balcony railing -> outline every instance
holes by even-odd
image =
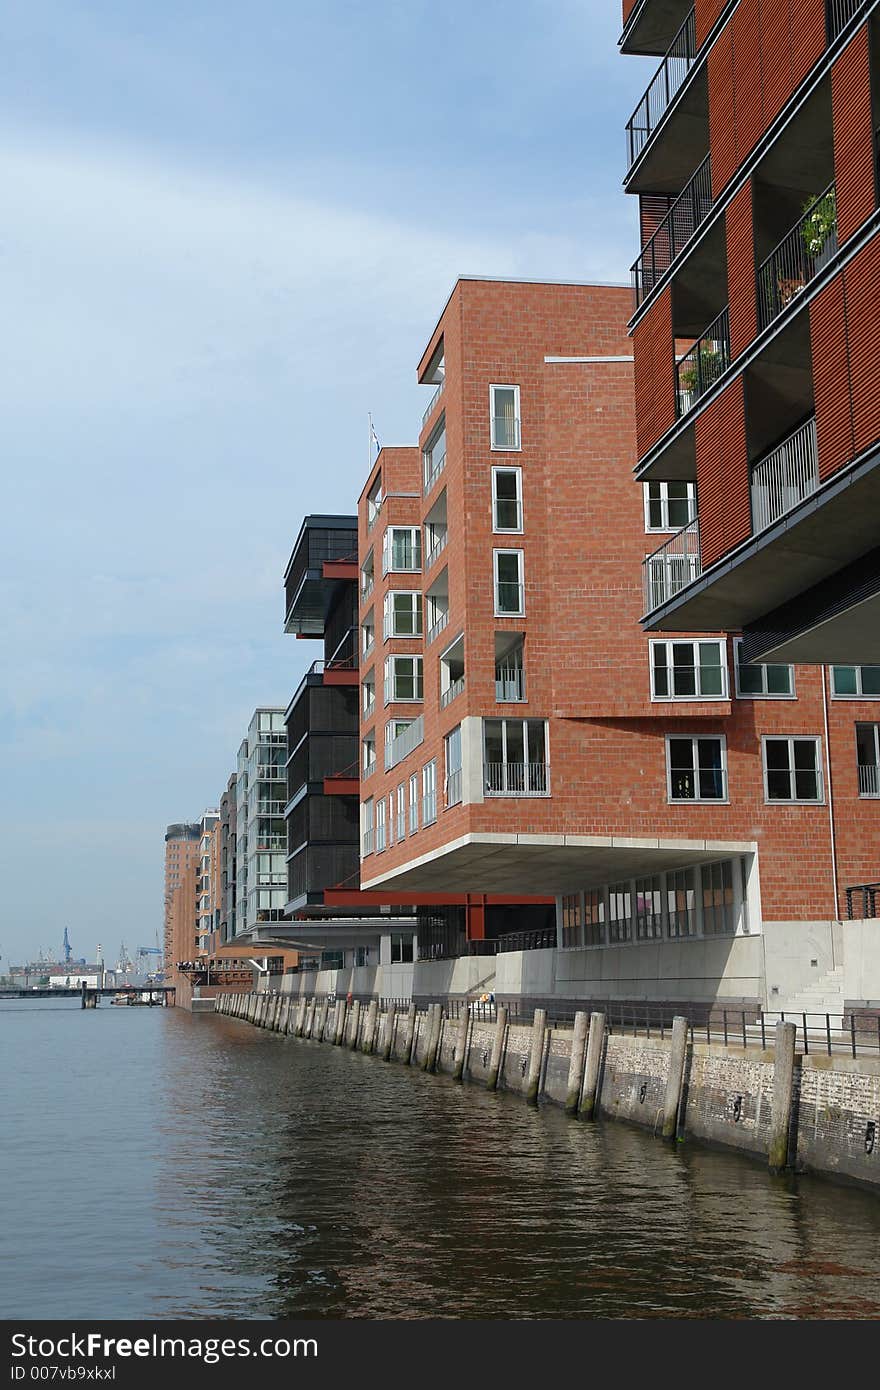
[[[632,166],[653,133],[673,99],[683,84],[696,59],[695,14],[693,8],[683,23],[640,102],[627,124],[628,167]]]
[[[422,808],[423,826],[427,826],[435,822],[437,813],[436,790],[423,794],[422,801]]]
[[[522,702],[526,700],[525,687],[525,675],[523,665],[497,663],[495,673],[496,702]]]
[[[442,534],[437,537],[432,547],[427,553],[425,565],[425,571],[429,570],[447,545],[448,533],[445,529]]]
[[[495,589],[495,611],[498,616],[521,616],[524,612],[524,585],[520,582],[496,580]]]
[[[557,933],[555,928],[546,928],[529,931],[507,933],[498,937],[495,945],[498,953],[539,949],[555,949],[557,945]]]
[[[450,683],[449,687],[440,694],[440,708],[442,709],[446,707],[463,691],[465,683],[465,677],[463,675]]]
[[[710,157],[707,155],[685,188],[672,205],[635,262],[631,270],[636,310],[640,306],[711,211],[713,204]]]
[[[424,494],[427,495],[433,487],[436,480],[445,468],[446,460],[446,453],[445,451],[435,459],[432,454],[430,458],[426,453],[424,457]]]
[[[880,797],[880,767],[876,764],[860,764],[858,768],[859,794],[863,797]]]
[[[798,223],[791,229],[759,268],[757,277],[759,328],[764,329],[797,297],[837,252],[836,190],[833,182],[805,211]]]
[[[448,624],[449,616],[448,610],[439,615],[433,624],[428,628],[426,641],[429,645]]]
[[[676,364],[676,378],[677,382],[676,401],[678,418],[687,413],[701,396],[717,382],[730,365],[729,315],[726,307]]]
[[[666,603],[700,575],[701,571],[699,523],[696,517],[643,561],[644,613],[649,613]]]
[[[757,535],[817,490],[819,482],[816,425],[813,416],[766,456],[752,467],[751,482],[752,532]]]
[[[492,448],[501,450],[505,449],[516,450],[520,449],[520,420],[514,416],[501,415],[492,417]]]
[[[846,893],[847,915],[848,919],[861,919],[874,918],[878,916],[877,908],[880,904],[880,883],[876,882],[847,888]]]
[[[865,7],[865,0],[827,0],[826,7],[826,16],[827,38],[829,45],[840,34],[857,12]]]
[[[424,716],[419,716],[403,731],[385,745],[385,771],[389,770],[398,764],[424,740]]]
[[[255,814],[262,816],[277,817],[283,816],[286,803],[282,800],[261,800],[257,802],[255,809]]]
[[[549,765],[545,763],[506,763],[485,763],[485,795],[532,796],[546,796],[549,791]]]
[[[462,802],[462,770],[458,769],[450,774],[447,779],[446,788],[446,806],[449,808]]]
[[[441,379],[431,397],[422,416],[422,427],[424,427],[433,409],[444,389],[445,383],[445,377]]]
[[[362,837],[362,856],[366,856],[373,852],[374,846],[374,830],[371,828],[364,831]]]

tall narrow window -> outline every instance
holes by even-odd
[[[375,847],[376,853],[384,852],[386,845],[385,799],[383,797],[376,802],[375,809],[376,822],[375,831]]]
[[[820,740],[816,737],[772,737],[764,736],[762,740],[764,770],[765,796],[768,801],[804,802],[821,802],[823,798]]]
[[[856,724],[857,759],[859,796],[873,798],[880,797],[880,724]]]
[[[386,594],[383,607],[383,629],[385,638],[398,637],[416,637],[422,635],[422,596],[419,590],[393,591]]]
[[[437,813],[436,798],[436,764],[433,760],[422,769],[422,817],[423,825],[427,826],[435,821]]]
[[[731,860],[701,865],[702,903],[702,923],[704,936],[734,935],[736,930],[735,907],[732,866]]]
[[[583,946],[582,927],[582,897],[580,893],[562,896],[561,903],[562,945],[569,948]]]
[[[398,842],[402,841],[406,836],[406,789],[405,784],[399,784],[396,794],[397,814],[397,836]]]
[[[374,835],[373,820],[374,804],[373,799],[369,798],[361,805],[362,845],[362,855],[365,856],[373,852],[374,844]]]
[[[444,413],[427,442],[423,451],[423,471],[424,493],[428,492],[445,466],[446,460],[446,436],[445,417]]]
[[[640,940],[655,939],[662,937],[662,919],[663,905],[662,882],[660,874],[647,877],[635,881],[635,918],[636,938]]]
[[[520,450],[520,424],[519,387],[515,385],[491,385],[490,390],[490,425],[491,447],[496,450]]]
[[[493,527],[494,532],[508,532],[521,533],[523,529],[522,490],[522,469],[493,467],[492,474]]]
[[[522,616],[524,611],[523,550],[495,550],[494,555],[494,570],[495,610],[496,616]]]
[[[608,896],[608,938],[610,943],[620,943],[630,940],[632,935],[632,901],[631,886],[628,881],[610,886]]]
[[[461,726],[456,726],[445,739],[446,785],[446,804],[447,808],[461,803],[463,798],[462,779],[462,753]]]
[[[417,773],[412,773],[409,780],[409,831],[411,835],[417,832],[419,828],[419,777]]]
[[[683,938],[696,935],[697,928],[696,913],[696,892],[693,869],[683,869],[669,872],[665,875],[666,891],[667,925],[668,935],[672,938]]]
[[[722,801],[727,799],[726,741],[723,735],[689,737],[667,736],[667,764],[668,794],[670,801]]]

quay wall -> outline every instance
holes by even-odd
[[[598,1044],[594,1115],[637,1124],[657,1135],[730,1148],[770,1163],[775,1172],[784,1167],[880,1189],[880,1055],[804,1054],[795,1050],[793,1024],[778,1024],[774,1047],[697,1041],[680,1020],[678,1071],[673,1033],[649,1037],[607,1032],[604,1016],[597,1013],[589,1020]],[[582,1016],[581,1046],[571,1064],[576,1026],[546,1026],[539,1011],[534,1024],[508,1023],[502,1009],[498,1019],[477,1008],[452,1009],[449,1017],[440,1005],[379,1007],[377,1002],[262,993],[219,995],[216,1011],[262,1027],[331,1044],[340,1036],[342,1045],[482,1086],[493,1085],[493,1065],[497,1065],[497,1087],[530,1100],[541,1100],[586,1114],[591,1047],[585,1046],[586,1015]],[[774,1163],[774,1134],[782,1126],[783,1159]],[[786,1029],[790,1069],[785,1072]]]

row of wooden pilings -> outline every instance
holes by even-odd
[[[425,1025],[428,1041],[419,1066],[428,1073],[436,1070],[446,1026],[455,1028],[452,1079],[463,1080],[468,1054],[472,1007],[463,1001],[456,1018],[448,1018],[440,1002],[419,1011],[413,1002],[402,1008],[397,1001],[335,999],[264,993],[241,994],[225,993],[218,996],[215,1011],[245,1020],[256,1026],[300,1038],[324,1041],[391,1060],[396,1054],[405,1066],[416,1064],[415,1046],[418,1029]],[[574,1017],[564,1109],[569,1114],[588,1121],[597,1115],[601,1071],[607,1044],[607,1022],[605,1013],[580,1011]],[[781,1022],[776,1025],[775,1058],[769,1155],[770,1171],[780,1172],[786,1168],[791,1118],[796,1031],[793,1023]],[[673,1019],[661,1128],[663,1139],[674,1139],[678,1132],[683,1092],[689,1021],[680,1016]],[[548,1034],[546,1010],[535,1008],[522,1094],[529,1103],[537,1105]],[[502,1005],[496,1011],[493,1041],[485,1085],[490,1091],[498,1088],[508,1032],[508,1008]]]

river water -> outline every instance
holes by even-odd
[[[227,1018],[103,1005],[93,1013],[65,1000],[0,1003],[4,1137],[0,1160],[0,1316],[7,1318],[352,1317],[560,1318],[671,1317],[880,1317],[880,1200],[872,1194],[811,1179],[772,1180],[757,1161],[685,1145],[669,1146],[623,1124],[572,1122],[550,1106],[533,1111],[519,1100],[332,1047],[279,1037]]]

